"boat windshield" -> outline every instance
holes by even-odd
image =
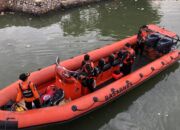
[[[60,79],[61,78],[63,80],[69,79],[73,76],[74,78],[78,73],[79,72],[69,70],[61,65],[60,66],[59,59],[57,56],[56,63],[56,72]]]
[[[56,71],[59,77],[63,79],[66,78],[70,78],[72,74],[73,71],[71,71],[60,65],[56,65]]]

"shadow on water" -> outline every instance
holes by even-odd
[[[133,0],[118,0],[114,1],[110,1],[102,2],[96,5],[95,4],[79,8],[74,8],[67,11],[56,11],[40,16],[35,16],[23,14],[19,14],[0,16],[0,28],[3,28],[13,26],[29,26],[35,28],[42,28],[47,26],[51,26],[53,24],[59,24],[60,28],[62,28],[65,36],[68,35],[78,36],[83,34],[87,31],[95,30],[99,30],[103,36],[110,36],[118,38],[122,38],[125,35],[131,35],[136,32],[138,27],[145,24],[154,23],[158,23],[160,18],[158,14],[157,10],[152,8],[150,2],[146,0],[142,0],[141,2],[136,2]]]
[[[109,120],[113,118],[119,113],[121,113],[128,110],[128,109],[132,104],[135,101],[149,91],[157,84],[163,80],[164,80],[164,78],[172,73],[174,73],[180,65],[179,63],[176,63],[170,67],[166,70],[157,75],[144,83],[133,90],[122,96],[118,99],[106,105],[101,108],[90,113],[85,116],[79,118],[70,122],[63,124],[53,124],[41,127],[32,128],[23,130],[39,130],[52,129],[71,130],[76,130],[80,129],[85,130],[96,130],[98,129],[105,124],[109,122]]]

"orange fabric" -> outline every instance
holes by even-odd
[[[130,48],[128,48],[126,47],[127,52],[128,50],[128,55],[126,57],[123,62],[125,64],[129,64],[129,63],[133,64],[134,62],[134,58],[133,57],[135,56],[135,52],[134,49]]]
[[[117,80],[118,79],[120,79],[123,75],[123,73],[116,74],[114,73],[113,72],[112,77]]]
[[[134,57],[135,53],[134,49],[130,48],[127,49],[132,57],[133,55]]]
[[[88,73],[87,68],[86,70],[86,65],[89,64],[93,70],[94,68],[94,63],[93,62],[89,60],[90,61],[86,61],[82,68],[82,71],[84,71]]]
[[[145,41],[148,34],[149,33],[145,31],[147,30],[142,30],[141,35],[141,36],[143,39]]]
[[[94,64],[91,60],[91,67],[94,68]]]
[[[34,97],[30,98],[25,98],[25,96],[24,98],[21,90],[18,86],[18,91],[16,99],[16,102],[20,102],[23,97],[24,99],[26,102],[31,102],[40,97],[38,92],[34,84],[31,82],[30,85],[29,84],[31,90],[32,90]],[[22,89],[24,90],[28,89],[28,83],[30,82],[26,81],[21,83],[22,85]]]

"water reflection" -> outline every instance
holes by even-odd
[[[158,23],[160,18],[158,14],[157,9],[151,7],[151,3],[147,0],[139,1],[129,0],[131,1],[123,0],[117,0],[112,2],[108,1],[109,2],[102,2],[96,5],[89,6],[82,8],[77,8],[70,10],[66,12],[58,11],[60,12],[52,12],[46,15],[41,16],[37,17],[34,17],[30,15],[20,14],[0,16],[1,17],[0,22],[0,28],[3,28],[13,26],[28,26],[36,28],[41,28],[55,24],[59,24],[59,28],[63,28],[64,36],[71,35],[76,36],[83,35],[86,31],[99,30],[103,36],[122,37],[125,35],[130,35],[136,32],[137,28],[138,27],[144,24],[154,23]]]
[[[151,8],[151,4],[147,0],[134,2],[133,0],[128,1],[126,0],[118,0],[116,1],[111,1],[103,2],[89,6],[81,8],[75,8],[62,13],[62,11],[52,12],[46,15],[35,17],[31,15],[21,14],[7,14],[4,16],[0,16],[0,55],[1,62],[0,64],[1,68],[0,73],[4,75],[0,77],[0,81],[5,81],[0,83],[0,86],[8,85],[8,84],[17,79],[17,73],[25,71],[33,71],[41,67],[46,66],[53,63],[56,56],[59,54],[62,60],[88,51],[102,46],[103,45],[107,44],[133,34],[136,32],[138,27],[143,24],[149,23],[153,23],[158,22],[159,18],[158,11]],[[10,60],[12,64],[7,64]],[[9,70],[8,72],[5,70]]]
[[[176,63],[176,64],[169,68],[168,69],[149,81],[140,86],[128,95],[128,98],[125,98],[123,104],[132,103],[129,108],[125,109],[120,113],[113,119],[107,124],[103,125],[100,129],[101,130],[115,129],[119,130],[126,129],[149,129],[147,130],[156,129],[166,129],[171,128],[166,126],[170,123],[168,122],[169,118],[168,115],[171,114],[175,114],[170,110],[174,109],[174,105],[177,101],[173,99],[179,95],[176,91],[176,85],[175,81],[173,84],[173,78],[169,78],[174,76],[175,75],[179,75],[178,74],[179,63]],[[171,82],[172,86],[170,87],[169,85],[165,85],[165,82]],[[165,79],[167,76],[169,80],[165,81]],[[173,127],[176,129],[177,125]],[[132,97],[132,102],[129,99],[130,98],[131,99]],[[171,116],[170,119],[174,119]],[[139,93],[140,95],[137,94]],[[172,127],[173,125],[170,126]]]

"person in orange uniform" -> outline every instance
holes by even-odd
[[[133,62],[134,64],[135,52],[134,50],[129,43],[127,43],[124,48],[124,49],[126,52],[125,58],[123,60],[123,65],[121,69],[122,69],[122,73],[125,75],[131,74],[130,73],[132,68]]]
[[[94,67],[94,63],[90,60],[90,56],[87,54],[85,55],[84,56],[84,60],[82,61],[82,65],[81,69],[82,67],[81,71],[86,73],[88,75],[92,74]]]
[[[148,26],[145,25],[141,27],[140,28],[137,34],[137,43],[135,49],[136,54],[138,54],[142,55],[144,51],[145,43],[146,38],[148,34]]]
[[[38,92],[34,83],[28,80],[28,78],[30,74],[28,73],[22,73],[23,74],[20,74],[19,78],[21,81],[19,84],[18,91],[16,99],[16,102],[20,102],[22,98],[23,100],[24,98],[26,108],[30,110],[31,108],[32,110],[32,103],[34,103],[36,108],[40,108],[41,107],[40,100],[40,96]]]
[[[95,85],[95,79],[93,77],[94,73],[93,75],[94,71],[94,63],[90,60],[90,56],[87,54],[85,55],[84,56],[84,60],[82,61],[81,72],[83,78],[82,81],[83,86],[88,87],[88,89],[92,92],[94,91]]]

